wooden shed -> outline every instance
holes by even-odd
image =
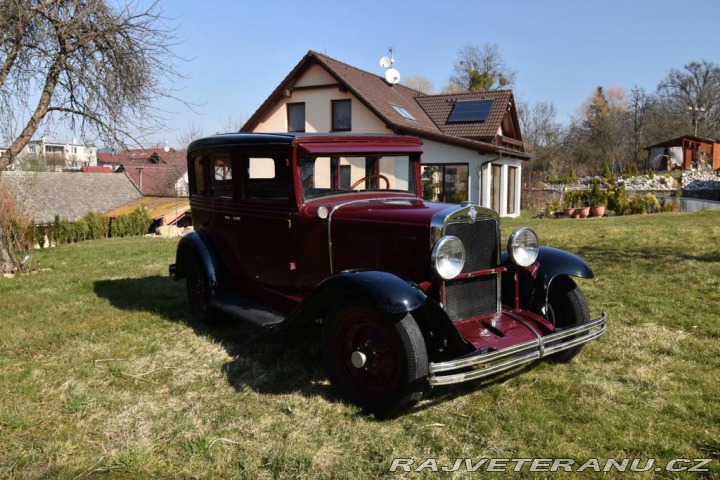
[[[646,147],[645,148],[648,152],[648,163],[653,169],[670,170],[679,168],[683,170],[704,169],[720,170],[720,144],[715,140],[687,135]]]

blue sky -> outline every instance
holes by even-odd
[[[192,124],[207,134],[215,133],[228,118],[247,119],[309,49],[315,50],[367,71],[383,74],[377,62],[393,46],[396,67],[404,78],[419,75],[430,79],[438,92],[448,82],[459,48],[465,44],[496,43],[508,66],[517,71],[515,93],[517,100],[554,102],[559,120],[566,123],[596,86],[621,86],[629,90],[636,85],[653,91],[670,68],[680,68],[689,61],[705,59],[720,64],[720,36],[715,29],[720,23],[720,3],[716,0],[656,1],[608,0],[600,2],[554,0],[534,1],[404,1],[384,2],[358,1],[345,3],[325,1],[299,2],[281,1],[163,0],[165,15],[176,18],[182,43],[176,51],[190,60],[175,67],[189,77],[178,84],[178,95],[198,105],[192,112],[175,104],[164,103],[162,108],[172,110],[164,139],[172,143]]]

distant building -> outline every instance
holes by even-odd
[[[672,170],[676,169],[689,170],[720,170],[720,143],[712,139],[705,139],[689,135],[680,137],[646,147],[645,148],[648,152],[648,162],[650,167],[657,170]]]
[[[184,152],[179,152],[170,148],[157,147],[148,149],[134,149],[124,150],[118,153],[98,153],[98,164],[102,166],[110,166],[116,172],[126,172],[143,195],[172,197],[179,196],[188,197],[188,182],[186,156]]]
[[[39,171],[79,171],[84,167],[97,166],[97,148],[93,145],[80,145],[75,140],[71,143],[50,142],[44,139],[32,140],[25,146],[11,166],[12,170]],[[1,154],[7,149],[0,149]]]
[[[54,221],[55,216],[71,221],[76,221],[90,211],[103,212],[118,208],[143,197],[126,174],[88,174],[65,172],[35,172],[5,171],[0,178],[0,187],[9,189],[14,195],[18,205],[37,224],[48,224]]]

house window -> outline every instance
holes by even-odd
[[[491,189],[492,195],[491,204],[491,208],[500,213],[501,202],[502,186],[502,165],[492,165]]]
[[[518,173],[518,167],[508,167],[508,184],[507,203],[507,207],[506,214],[512,214],[516,213],[516,192]]]
[[[351,100],[332,100],[332,131],[351,131]]]
[[[34,154],[36,153],[36,146],[34,145],[30,145],[28,148],[29,153]]]
[[[339,188],[342,190],[350,190],[351,182],[351,171],[352,167],[349,165],[340,165],[339,168]]]
[[[287,130],[289,132],[305,132],[305,103],[289,103],[287,106],[287,117],[288,121]]]
[[[469,188],[469,164],[423,164],[422,169],[422,176],[423,198],[427,200],[454,203],[458,203],[468,200]]]

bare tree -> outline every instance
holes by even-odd
[[[619,173],[623,172],[629,156],[629,135],[630,129],[628,125],[629,120],[627,98],[624,90],[619,87],[611,87],[606,89],[598,86],[593,93],[582,107],[584,132],[588,138],[586,162],[590,167],[599,171],[606,163],[613,172]]]
[[[155,131],[163,125],[154,103],[160,98],[173,96],[169,86],[179,75],[172,65],[177,58],[170,49],[176,44],[173,30],[168,27],[157,2],[143,9],[138,2],[118,6],[108,0],[0,0],[0,60],[0,80],[1,124],[8,124],[7,116],[21,117],[19,133],[0,162],[0,171],[10,164],[29,141],[43,122],[59,122],[80,133],[83,138],[93,133],[107,144],[124,145],[127,140],[138,140],[139,135]]]
[[[673,114],[686,120],[686,125],[690,125],[694,135],[715,136],[720,132],[720,66],[708,61],[703,60],[699,62],[695,61],[684,66],[682,70],[678,69],[671,69],[664,80],[658,86],[658,93],[671,105]]]
[[[533,154],[532,170],[537,173],[545,172],[552,177],[560,175],[562,157],[562,149],[565,131],[563,127],[557,120],[557,113],[554,104],[550,102],[540,102],[530,105],[526,102],[518,102],[518,112],[525,144],[528,151]]]
[[[178,150],[183,151],[187,149],[187,147],[191,142],[204,136],[203,128],[198,125],[192,124],[187,126],[187,127],[184,131],[180,132],[176,138],[176,141],[178,145]]]
[[[517,73],[507,66],[499,51],[498,45],[493,43],[486,43],[481,46],[466,44],[458,51],[458,59],[454,66],[454,73],[450,79],[450,85],[444,90],[453,91],[478,92],[512,87]]]
[[[652,111],[655,107],[657,102],[655,96],[646,92],[643,88],[635,86],[630,92],[628,101],[630,118],[632,123],[633,158],[636,165],[642,168],[646,173],[649,169],[647,162],[647,155],[643,155],[643,148],[648,145],[648,128],[650,121]]]
[[[247,121],[244,117],[234,117],[231,113],[220,123],[221,132],[228,133],[239,132],[242,127]]]
[[[13,129],[16,121],[19,132],[13,138],[8,150],[0,159],[0,172],[13,162],[41,125],[55,122],[64,124],[85,138],[92,134],[106,145],[124,145],[129,139],[142,144],[140,136],[160,129],[163,120],[155,107],[156,99],[174,97],[170,89],[179,76],[172,63],[179,58],[172,53],[176,38],[157,1],[146,8],[143,2],[118,3],[108,0],[0,0],[0,126]],[[0,272],[13,267],[0,262]],[[0,231],[0,239],[8,232]]]
[[[421,76],[414,76],[404,79],[401,83],[407,87],[425,94],[434,94],[434,88],[433,84],[430,80],[425,77]]]

